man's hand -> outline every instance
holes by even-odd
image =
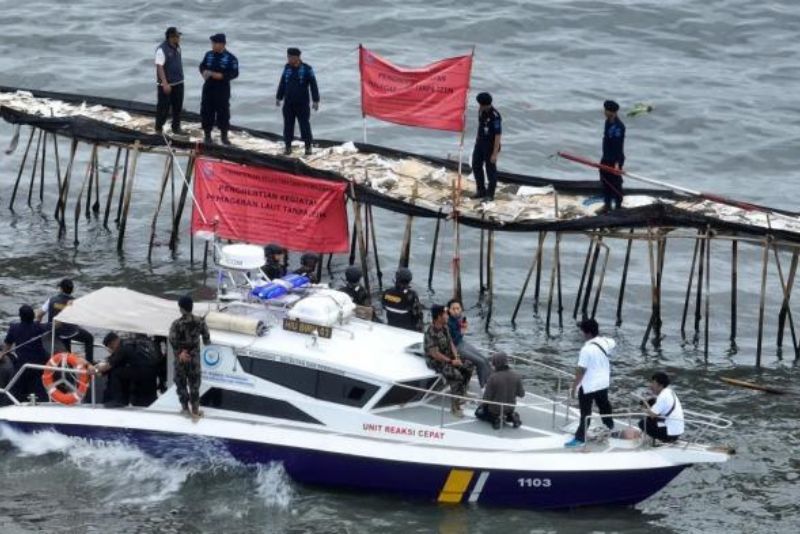
[[[493,164],[496,164],[498,158],[498,154],[497,153],[493,153],[490,158],[490,162]]]
[[[218,72],[212,72],[211,75],[212,78],[216,80],[223,80],[224,78],[223,74]]]
[[[168,95],[171,93],[172,89],[172,88],[168,83],[164,82],[162,82],[162,89],[164,93],[164,94]]]
[[[456,367],[460,367],[462,366],[462,362],[461,360],[457,358],[453,358],[450,362],[452,366]]]
[[[203,70],[201,74],[204,80],[209,80],[207,79],[211,76],[211,72],[207,70]]]
[[[319,102],[313,102],[312,107],[314,111],[318,111],[319,109]]]
[[[187,363],[191,361],[191,356],[188,351],[185,350],[181,350],[178,354],[178,359],[183,363]]]

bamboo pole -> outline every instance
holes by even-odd
[[[546,335],[550,337],[550,328],[552,308],[554,295],[555,283],[557,275],[558,253],[558,243],[559,237],[557,233],[555,239],[552,264],[550,275],[548,295],[546,319],[545,327]]]
[[[604,284],[604,280],[608,262],[610,253],[610,249],[606,244],[605,249],[605,255],[601,269],[600,273],[592,310],[591,317],[593,319],[595,318],[597,310],[602,289]]]
[[[59,155],[58,146],[58,140],[57,136],[54,132],[52,135],[53,148],[55,163],[57,183],[59,192],[61,191],[62,181],[61,175]]]
[[[685,331],[685,326],[687,318],[689,306],[692,290],[693,282],[700,243],[701,240],[699,238],[695,240],[694,249],[687,286],[680,330],[683,339],[685,340],[686,336]]]
[[[484,295],[486,288],[484,284],[484,256],[485,234],[485,230],[482,224],[480,232],[479,247],[479,300]],[[481,222],[483,223],[485,219],[485,213],[481,213]]]
[[[63,180],[61,189],[59,193],[59,197],[56,208],[56,219],[59,220],[59,239],[65,236],[66,232],[65,216],[66,202],[68,196],[70,185],[72,171],[74,167],[74,162],[78,146],[78,142],[76,139],[72,139],[70,152],[70,156]]]
[[[703,281],[705,259],[706,255],[705,252],[707,243],[707,239],[703,239],[700,243],[699,251],[698,278],[695,307],[694,330],[694,340],[695,344],[699,340],[700,322],[702,317],[701,308],[704,279]]]
[[[383,275],[380,264],[376,233],[376,226],[374,222],[374,217],[372,207],[371,205],[367,204],[365,209],[367,217],[369,217],[372,236],[373,252],[376,270],[376,274],[380,291],[382,294],[383,290],[382,279]]]
[[[94,176],[95,182],[95,200],[91,207],[91,211],[96,218],[99,214],[100,208],[100,178],[99,149],[95,159],[95,172]],[[88,200],[87,202],[87,210],[89,207]]]
[[[541,253],[542,241],[543,240],[539,239],[537,247],[533,255],[531,265],[525,279],[513,313],[511,319],[512,324],[515,324],[517,316],[525,295],[526,291],[534,270],[536,266],[537,260]]]
[[[93,175],[92,173],[95,160],[97,149],[96,143],[92,148],[92,150],[88,164],[86,174],[83,180],[76,200],[76,204],[74,212],[74,244],[76,247],[79,243],[78,234],[78,226],[82,203],[82,196],[88,181],[91,190],[91,186]],[[90,199],[90,195],[87,195],[87,206]]]
[[[123,172],[121,185],[119,198],[118,202],[116,218],[115,219],[115,223],[119,226],[121,219],[123,207],[123,201],[124,195],[127,189],[127,179],[129,171],[129,166],[130,148],[127,148],[126,150],[123,168]]]
[[[619,327],[622,323],[622,309],[629,265],[632,246],[632,239],[627,240],[626,252],[624,260],[623,269],[617,305],[616,316],[616,326]],[[633,228],[629,231],[633,233]]]
[[[757,368],[761,366],[763,331],[764,311],[765,305],[768,257],[770,237],[766,236],[764,240],[762,259],[762,266],[761,287],[759,307],[758,331],[757,336],[756,363]]]
[[[360,203],[354,200],[355,212],[355,219],[356,231],[361,267],[364,277],[363,277],[365,289],[371,303],[371,292],[369,283],[368,268],[366,242],[364,234],[364,230],[362,224]]]
[[[173,167],[173,156],[169,155],[165,159],[164,169],[162,175],[162,180],[159,197],[157,203],[151,222],[151,229],[148,247],[147,259],[150,263],[152,255],[152,249],[154,245],[158,216],[163,202],[163,198],[165,193],[167,184],[169,180],[170,175],[174,172]]]
[[[356,204],[353,200],[353,224],[351,240],[350,248],[350,252],[348,261],[348,265],[352,266],[355,262],[356,252],[357,239],[356,234],[357,236],[355,221],[356,211]]]
[[[737,302],[738,266],[738,241],[734,240],[732,244],[731,273],[731,329],[730,340],[735,346],[735,342],[737,330]]]
[[[791,296],[797,265],[798,251],[794,251],[787,279],[784,278],[781,262],[777,248],[773,246],[773,250],[783,295],[782,303],[779,315],[777,339],[777,345],[779,349],[782,348],[783,336],[786,320],[788,315],[793,347],[796,354],[798,349],[797,337],[795,329],[789,301]]]
[[[654,320],[654,345],[659,347],[662,337],[662,324],[663,324],[661,311],[663,270],[665,261],[665,255],[667,240],[666,235],[660,239],[657,251],[657,261],[656,292],[656,312]]]
[[[704,330],[704,361],[708,362],[709,346],[710,303],[711,285],[710,287],[711,277],[711,267],[710,263],[711,257],[711,233],[710,229],[707,229],[706,256],[706,284]]]
[[[556,258],[555,257],[556,265],[557,287],[558,317],[559,323],[559,329],[563,331],[563,311],[562,288],[561,268],[560,259],[560,251],[561,233],[556,231],[556,244],[555,248]]]
[[[407,268],[409,264],[412,232],[413,215],[408,215],[406,218],[406,222],[403,240],[402,241],[398,266]]]
[[[85,211],[85,216],[87,220],[91,218],[91,211],[92,195],[94,184],[95,173],[97,168],[98,162],[97,154],[98,150],[98,146],[95,144],[92,151],[90,161],[90,173],[89,175],[87,199]]]
[[[34,157],[33,164],[31,170],[31,174],[27,199],[27,203],[28,207],[32,207],[32,196],[34,188],[36,176],[38,168],[38,164],[44,132],[45,131],[40,129],[37,138],[37,142],[36,147],[34,153]]]
[[[647,242],[648,252],[648,262],[650,278],[651,298],[651,314],[640,345],[640,350],[645,350],[647,346],[647,341],[656,318],[656,302],[657,298],[656,279],[656,262],[654,258],[653,242],[652,235],[652,229],[648,227],[648,234],[652,237]]]
[[[538,247],[539,253],[536,260],[536,275],[534,293],[534,300],[533,305],[534,315],[538,315],[538,309],[540,292],[541,276],[543,257],[543,244],[546,236],[546,232],[540,232],[538,234]]]
[[[43,139],[42,146],[42,151],[40,164],[41,166],[40,170],[40,174],[39,195],[40,205],[43,204],[44,196],[45,163],[46,159],[47,135],[45,132]]]
[[[586,319],[588,316],[587,311],[588,309],[588,305],[591,294],[595,276],[596,268],[602,242],[602,237],[598,236],[596,239],[596,243],[589,270],[587,277],[585,289],[583,297],[583,302],[581,306],[581,315],[582,319]]]
[[[192,182],[194,170],[194,164],[195,158],[193,152],[187,159],[185,175],[185,181],[182,182],[177,208],[173,217],[169,248],[173,253],[177,251],[177,245],[181,222],[186,201]]]
[[[121,146],[117,148],[116,155],[107,198],[103,221],[103,227],[108,229],[108,221],[110,214],[110,210],[115,189],[121,156],[122,148]]]
[[[581,299],[589,265],[595,244],[595,234],[590,234],[590,240],[584,264],[578,289],[573,312],[573,319],[577,319],[577,315],[580,305]]]
[[[433,278],[438,244],[441,220],[442,209],[440,207],[439,211],[439,215],[436,220],[431,255],[428,277],[428,290],[433,293],[434,291],[432,285]]]
[[[31,131],[21,163],[12,193],[12,195],[9,204],[9,210],[13,212],[14,210],[14,204],[18,190],[22,174],[23,174],[25,166],[28,156],[33,140],[34,135],[36,128],[31,126]]]
[[[488,307],[485,325],[485,331],[488,332],[493,312],[493,302],[494,258],[494,230],[488,230],[487,249],[487,285]]]
[[[140,143],[138,140],[134,142],[133,153],[133,157],[131,165],[130,175],[125,192],[125,197],[123,205],[123,209],[120,220],[120,224],[117,245],[117,250],[122,252],[125,232],[127,224],[127,220],[135,179],[136,170],[140,149]],[[208,242],[206,242],[206,252],[208,247]],[[204,258],[204,271],[205,269],[205,256]]]

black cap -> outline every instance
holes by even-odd
[[[226,42],[226,37],[224,33],[218,33],[210,36],[210,40],[214,43],[221,43],[225,44]]]
[[[396,283],[407,284],[411,282],[413,277],[412,272],[408,268],[402,267],[397,270],[395,275],[395,279]]]
[[[432,304],[430,308],[431,315],[431,319],[434,320],[440,316],[445,310],[445,307],[439,304]]]
[[[603,105],[604,109],[611,112],[615,112],[616,113],[619,109],[620,107],[618,103],[612,100],[606,100]]]
[[[180,309],[186,312],[192,312],[193,308],[193,301],[192,297],[188,295],[184,295],[179,298],[178,303]]]
[[[299,48],[293,47],[289,47],[287,50],[287,56],[301,56],[301,51]]]
[[[265,246],[264,250],[266,255],[270,255],[285,254],[284,248],[277,244],[271,243]]]
[[[71,294],[74,288],[74,285],[72,280],[68,278],[64,278],[59,282],[58,286],[63,292],[67,294]]]
[[[345,277],[347,282],[355,284],[362,278],[362,272],[361,268],[355,265],[352,265],[347,268],[345,272]]]
[[[491,105],[492,103],[492,97],[490,93],[486,92],[480,92],[476,97],[476,101],[481,105]]]
[[[165,32],[165,37],[168,38],[172,36],[180,36],[183,34],[182,33],[178,31],[176,27],[168,27]]]
[[[31,323],[34,321],[35,315],[33,308],[29,305],[25,304],[20,307],[18,311],[21,322],[26,323]]]

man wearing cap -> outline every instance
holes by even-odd
[[[183,414],[191,415],[194,420],[203,415],[199,407],[199,393],[201,381],[200,340],[206,345],[210,343],[210,335],[204,319],[192,314],[193,306],[193,301],[190,296],[186,295],[180,298],[178,302],[181,316],[172,323],[169,332],[169,342],[172,347],[175,357],[175,383]]]
[[[502,118],[500,114],[492,105],[492,96],[486,92],[482,92],[475,97],[479,105],[478,130],[472,158],[473,175],[476,182],[476,193],[473,198],[493,200],[495,192],[497,179],[496,175],[497,169],[496,165],[501,146],[502,126]],[[488,177],[488,189],[485,181]]]
[[[171,110],[172,120],[172,134],[183,135],[180,125],[180,117],[182,109],[184,96],[184,78],[180,44],[181,33],[174,27],[169,27],[165,33],[165,40],[156,48],[155,60],[157,83],[157,105],[155,129],[157,133],[161,133]]]
[[[200,72],[205,81],[203,87],[201,105],[202,127],[204,131],[204,143],[212,143],[211,133],[215,123],[221,134],[221,142],[226,145],[230,145],[228,134],[230,118],[230,81],[238,77],[239,73],[237,58],[226,49],[226,35],[221,33],[210,36],[211,50],[207,52],[199,66]]]
[[[308,252],[302,255],[300,260],[301,262],[301,266],[292,273],[308,277],[311,283],[315,284],[319,283],[318,268],[319,254]]]
[[[358,306],[369,306],[369,295],[364,287],[361,283],[362,276],[362,272],[361,268],[355,265],[350,265],[345,272],[345,276],[346,284],[337,290],[340,291],[350,296],[354,304]]]
[[[608,100],[603,103],[605,119],[601,165],[621,170],[625,159],[624,152],[625,126],[618,116],[619,105],[614,101]],[[604,197],[604,206],[600,212],[604,213],[621,207],[623,199],[622,175],[600,169],[599,173]]]
[[[315,74],[312,67],[301,60],[301,51],[297,48],[292,47],[287,49],[287,61],[280,78],[276,96],[276,105],[280,106],[283,100],[284,136],[285,154],[289,155],[293,151],[291,146],[294,136],[295,119],[299,123],[301,135],[305,145],[305,155],[311,155],[313,138],[310,123],[310,113],[309,100],[313,101],[313,110],[318,111],[320,98]]]
[[[265,246],[264,251],[266,259],[266,262],[262,269],[264,273],[270,280],[281,278],[287,274],[285,259],[286,252],[284,248],[274,243],[271,243]]]

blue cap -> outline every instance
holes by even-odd
[[[215,43],[226,43],[226,37],[224,33],[218,33],[211,36],[210,35],[210,40]]]

